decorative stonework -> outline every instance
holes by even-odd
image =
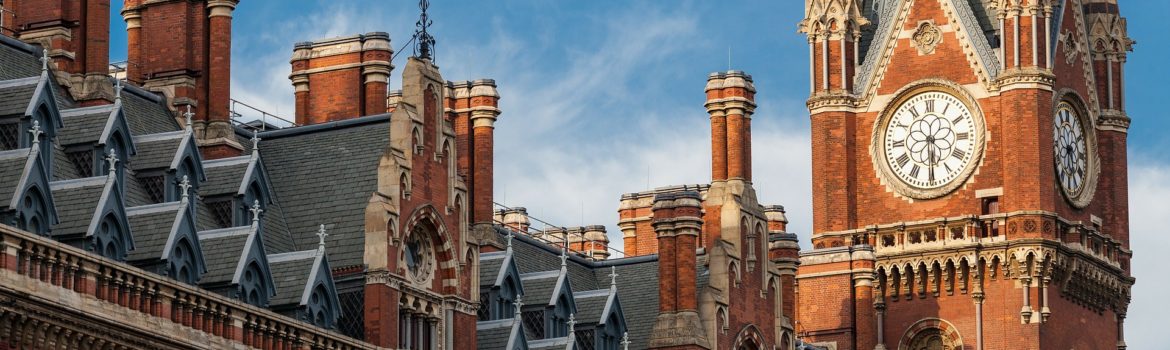
[[[899,343],[898,350],[932,350],[936,349],[951,350],[964,349],[962,339],[955,326],[944,320],[936,318],[928,318],[919,321],[909,328]]]
[[[920,21],[917,28],[911,37],[911,42],[918,51],[919,55],[927,55],[932,54],[937,46],[942,42],[943,38],[941,30],[935,25],[933,20]]]
[[[1059,40],[1061,41],[1066,64],[1073,65],[1076,60],[1081,49],[1074,35],[1071,31],[1065,31],[1065,33],[1061,35]]]

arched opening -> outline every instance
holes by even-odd
[[[259,265],[256,261],[251,261],[244,270],[239,282],[240,295],[246,303],[259,307],[267,307],[268,301],[268,288],[266,279]]]
[[[336,312],[329,301],[329,295],[328,290],[324,284],[318,284],[313,289],[310,295],[308,304],[306,306],[305,315],[304,319],[315,325],[323,328],[332,329],[334,326],[334,321]]]
[[[124,259],[126,248],[121,227],[112,213],[106,215],[100,222],[96,230],[93,234],[92,245],[90,250],[108,258],[120,261]]]
[[[167,274],[176,280],[189,284],[193,284],[197,281],[194,273],[195,268],[195,252],[188,240],[182,237],[175,245],[170,253],[168,259],[170,269]]]
[[[32,187],[27,190],[23,199],[22,208],[20,208],[20,213],[21,219],[16,221],[20,228],[26,231],[41,235],[47,234],[48,226],[44,219],[48,211],[47,205],[38,187]]]

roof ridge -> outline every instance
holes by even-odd
[[[181,204],[178,200],[173,202],[168,202],[138,206],[125,208],[126,216],[132,216],[157,213],[172,211],[178,209]]]
[[[244,164],[248,164],[252,159],[251,155],[243,155],[241,156],[223,158],[210,160],[206,160],[202,162],[204,168],[227,166]]]
[[[97,113],[110,113],[117,107],[113,104],[108,105],[101,105],[82,107],[73,108],[61,110],[59,113],[62,118],[71,117],[93,115],[97,115]]]
[[[11,79],[0,81],[0,88],[5,88],[16,87],[20,86],[33,85],[39,82],[41,76],[36,76]]]
[[[296,260],[313,259],[317,257],[317,249],[308,250],[296,251],[280,253],[268,254],[268,260],[270,264]]]
[[[157,103],[161,101],[162,97],[151,91],[135,85],[133,84],[123,84],[123,92],[128,91],[135,95],[152,101]]]
[[[84,178],[73,179],[53,181],[49,184],[51,190],[59,190],[93,186],[96,185],[105,185],[108,176],[104,174],[96,176]]]
[[[390,114],[386,113],[371,115],[342,120],[310,125],[290,127],[257,133],[262,140],[266,141],[278,138],[296,136],[313,133],[359,126],[387,121],[390,119]],[[236,127],[236,134],[244,136],[251,137],[250,131]]]
[[[11,37],[0,35],[0,43],[29,53],[30,54],[37,54],[36,50],[39,46],[34,46]]]
[[[240,226],[208,230],[197,232],[197,235],[200,240],[207,239],[214,239],[233,236],[237,236],[250,234],[253,228],[250,224],[244,226]]]
[[[186,134],[186,130],[177,130],[174,131],[155,133],[140,135],[135,135],[133,138],[135,142],[150,142],[164,140],[179,139]]]
[[[514,322],[512,317],[507,318],[495,320],[481,321],[477,321],[476,330],[482,330],[493,329],[498,328],[511,327]]]
[[[544,279],[559,277],[561,274],[561,270],[549,270],[547,271],[541,271],[525,273],[520,275],[521,280]]]
[[[13,159],[22,158],[26,158],[32,148],[27,147],[25,148],[21,148],[3,151],[0,151],[0,160]]]

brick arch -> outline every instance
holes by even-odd
[[[754,349],[765,349],[767,344],[764,337],[757,327],[753,324],[748,324],[739,331],[733,343],[732,350],[745,349],[752,349],[748,345],[754,344]]]
[[[945,343],[945,349],[952,350],[964,349],[962,338],[955,326],[946,320],[931,317],[922,319],[910,326],[899,341],[898,350],[911,350],[910,346],[914,340],[921,335],[937,330]]]
[[[407,234],[422,223],[429,223],[435,230],[435,235],[431,237],[435,252],[437,267],[437,276],[441,278],[441,292],[447,294],[455,294],[458,286],[458,260],[453,246],[451,237],[439,212],[432,205],[428,204],[416,208],[402,227],[401,233],[404,242]]]

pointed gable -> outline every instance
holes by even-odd
[[[198,238],[190,203],[183,201],[133,207],[126,210],[131,229],[135,237],[136,249],[126,258],[130,263],[189,284],[195,284],[207,270],[202,248]]]
[[[52,225],[56,225],[59,220],[50,185],[49,167],[43,163],[44,159],[39,154],[39,144],[32,148],[0,152],[0,179],[0,218],[6,223],[34,233],[43,235],[48,234]]]
[[[275,295],[275,288],[260,231],[260,225],[250,225],[198,232],[198,236],[206,256],[207,272],[200,281],[201,286],[221,293],[259,307],[267,307],[271,297]]]

